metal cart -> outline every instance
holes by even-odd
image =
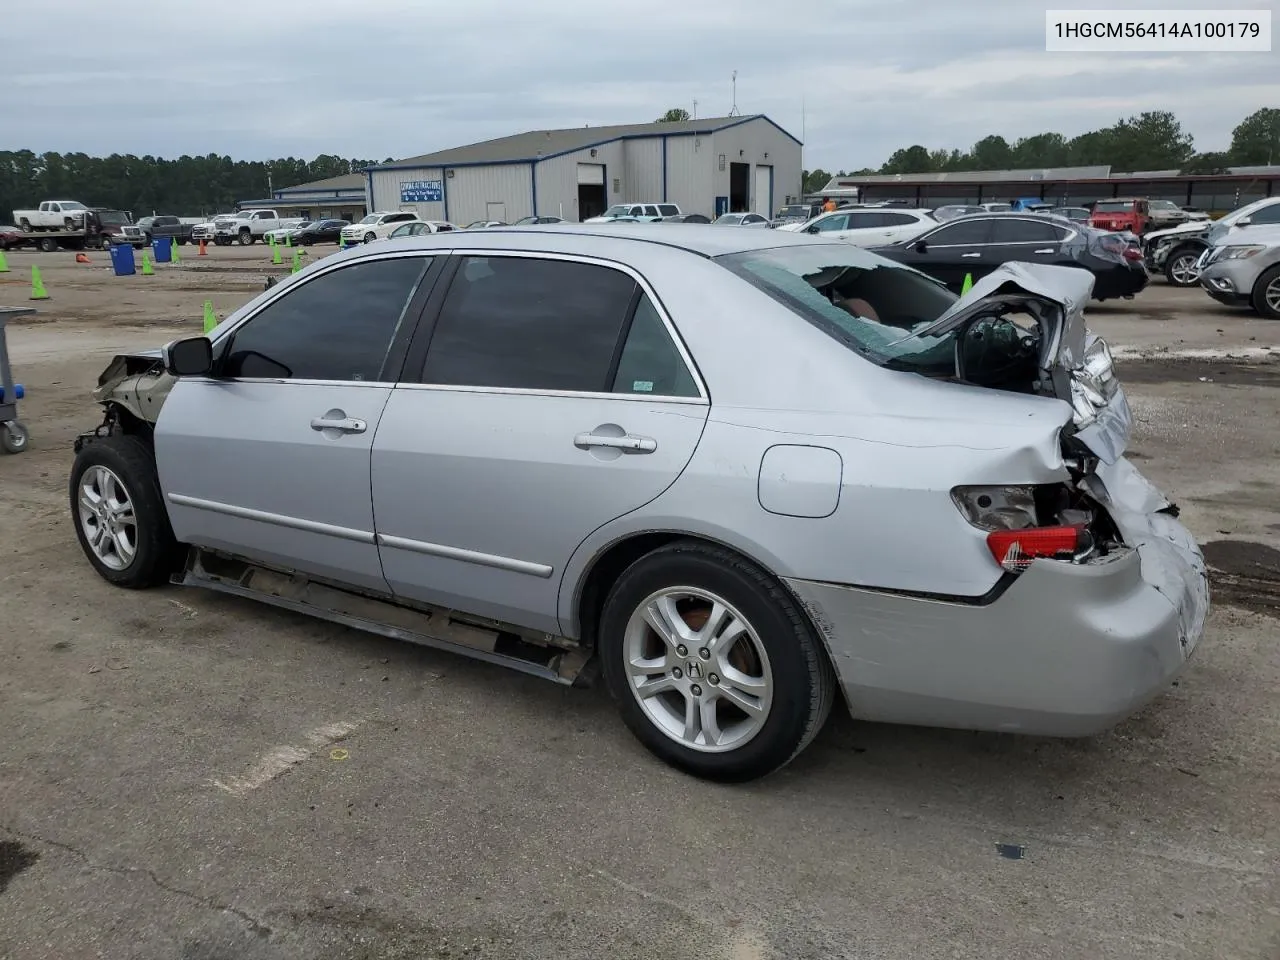
[[[25,426],[17,418],[17,401],[22,398],[18,386],[14,381],[10,367],[5,328],[8,321],[13,318],[36,314],[33,308],[13,308],[0,306],[0,448],[9,453],[19,453],[26,449],[29,435]]]

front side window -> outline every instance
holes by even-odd
[[[834,232],[844,230],[848,221],[848,215],[836,215],[824,218],[815,223],[813,228],[817,233],[830,232]]]
[[[439,313],[420,380],[426,384],[608,393],[612,385],[610,374],[620,335],[637,289],[636,281],[622,271],[573,261],[519,257],[466,257],[461,263]]]
[[[1252,224],[1273,224],[1280,223],[1280,203],[1275,203],[1257,210],[1250,218]]]
[[[286,293],[261,310],[235,331],[219,371],[223,376],[245,378],[273,378],[342,381],[378,381],[384,376],[382,367],[408,305],[430,261],[425,256],[363,261],[323,274]]]

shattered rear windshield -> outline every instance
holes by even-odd
[[[928,374],[954,368],[954,333],[919,338],[911,336],[944,313],[959,298],[938,282],[918,272],[848,244],[817,244],[749,251],[715,258],[717,262],[828,334],[832,338],[882,366]]]

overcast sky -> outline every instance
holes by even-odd
[[[1173,109],[1202,151],[1226,148],[1233,125],[1260,106],[1280,106],[1280,53],[1086,56],[1044,52],[1044,8],[1098,8],[1108,4],[1011,0],[659,0],[464,0],[185,0],[118,4],[99,0],[1,0],[6,55],[0,113],[0,148],[171,156],[214,152],[245,160],[332,153],[370,159],[408,156],[532,129],[649,121],[675,105],[709,116],[729,113],[732,70],[738,70],[737,105],[742,113],[764,113],[797,136],[804,134],[806,168],[877,168],[898,146],[963,147],[992,132],[1014,139],[1052,129],[1071,136],[1147,109]],[[1203,0],[1125,4],[1132,9],[1211,7]],[[1267,8],[1275,4],[1240,0],[1230,6]]]

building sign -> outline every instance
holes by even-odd
[[[443,198],[443,186],[441,180],[425,180],[423,181],[401,181],[400,186],[400,203],[440,202]]]

